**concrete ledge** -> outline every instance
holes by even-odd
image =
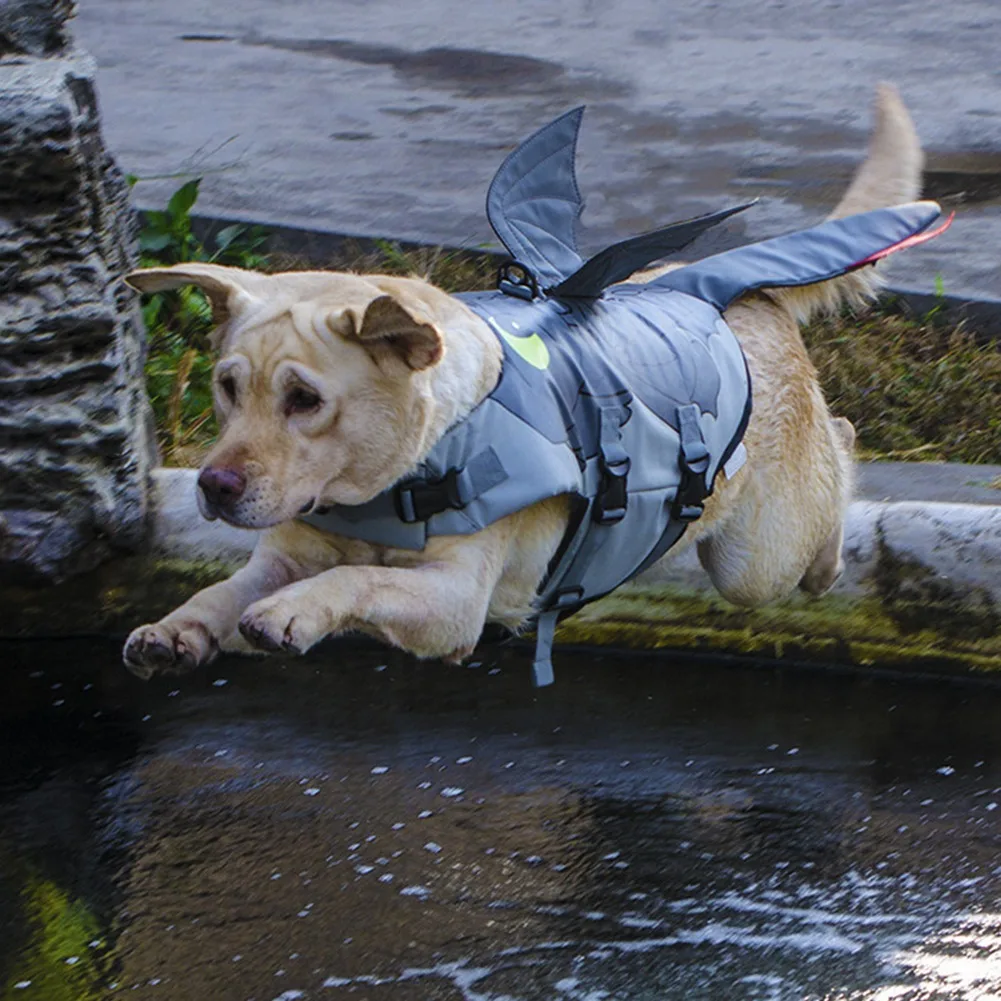
[[[564,643],[721,652],[827,663],[963,672],[1001,669],[1001,506],[916,500],[855,501],[848,512],[845,547],[846,573],[829,595],[817,600],[802,595],[756,611],[735,608],[715,594],[693,551],[684,552],[663,571],[649,574],[563,622],[558,639]],[[158,470],[154,478],[157,513],[153,545],[161,558],[238,562],[250,552],[256,534],[202,520],[194,500],[194,472],[187,470]],[[974,475],[972,490],[981,490],[976,467],[938,467],[896,464],[890,470],[863,466],[863,477],[898,496],[923,489],[942,492],[952,478],[954,493]]]
[[[558,636],[562,642],[692,650],[839,665],[872,666],[941,673],[1001,670],[1001,507],[914,501],[884,503],[859,500],[850,507],[846,528],[846,573],[829,595],[816,599],[802,595],[756,610],[739,609],[727,603],[713,591],[693,552],[686,552],[665,571],[645,576],[565,621]]]
[[[874,667],[959,674],[1001,670],[1001,506],[914,500],[888,501],[859,500],[850,507],[846,527],[846,573],[830,594],[818,600],[801,595],[758,610],[737,609],[715,594],[693,551],[684,552],[663,571],[652,572],[564,621],[557,636],[560,643],[738,655],[838,666]],[[202,519],[195,501],[195,470],[159,469],[153,474],[153,531],[148,551],[112,562],[93,574],[44,591],[0,588],[0,598],[18,611],[0,626],[0,636],[50,636],[126,632],[137,624],[163,615],[200,588],[229,574],[249,556],[258,534]],[[897,477],[896,492],[906,489],[906,469]]]

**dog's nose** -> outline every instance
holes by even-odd
[[[198,478],[198,485],[206,498],[213,507],[223,509],[230,507],[243,495],[246,487],[246,478],[242,471],[233,468],[208,466],[201,471]]]

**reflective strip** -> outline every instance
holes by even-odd
[[[732,454],[723,467],[723,470],[727,480],[732,480],[735,475],[742,468],[746,461],[747,457],[747,451],[742,441],[737,445]]]

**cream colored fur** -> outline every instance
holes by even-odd
[[[460,660],[473,650],[487,621],[518,629],[532,619],[535,592],[562,537],[569,509],[564,497],[537,504],[470,536],[433,538],[423,552],[396,550],[328,535],[295,520],[296,513],[316,505],[367,501],[415,468],[449,425],[470,411],[495,385],[501,367],[500,348],[483,321],[459,302],[422,280],[326,273],[259,275],[202,263],[135,272],[128,281],[145,292],[195,283],[208,293],[217,322],[216,399],[222,431],[203,468],[237,471],[246,487],[236,501],[221,508],[205,501],[204,510],[238,525],[267,529],[247,565],[228,580],[207,588],[158,623],[137,628],[125,643],[124,660],[136,673],[194,667],[242,636],[257,648],[304,652],[325,636],[358,630],[421,656]],[[847,420],[831,418],[800,335],[797,320],[875,294],[879,281],[871,268],[821,285],[747,295],[725,313],[745,352],[753,379],[755,406],[745,439],[749,458],[731,482],[721,475],[703,516],[686,534],[719,592],[738,604],[753,605],[779,598],[798,586],[822,594],[840,574],[843,513],[851,492],[853,430]],[[893,88],[881,87],[870,153],[833,215],[838,216],[912,200],[920,186],[921,151],[908,115]]]

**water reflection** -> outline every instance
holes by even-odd
[[[0,739],[7,766],[0,799],[0,836],[10,856],[0,882],[5,998],[98,998],[102,991],[172,999],[239,998],[487,999],[854,998],[984,998],[1001,985],[998,726],[999,691],[992,689],[686,665],[663,668],[638,659],[581,661],[562,670],[558,690],[540,694],[529,689],[522,655],[503,653],[469,671],[417,665],[382,652],[357,651],[343,664],[335,647],[306,662],[225,662],[206,675],[152,687],[121,677],[110,647],[20,650]],[[43,968],[81,973],[63,995],[49,989]],[[99,943],[114,929],[114,966]]]

